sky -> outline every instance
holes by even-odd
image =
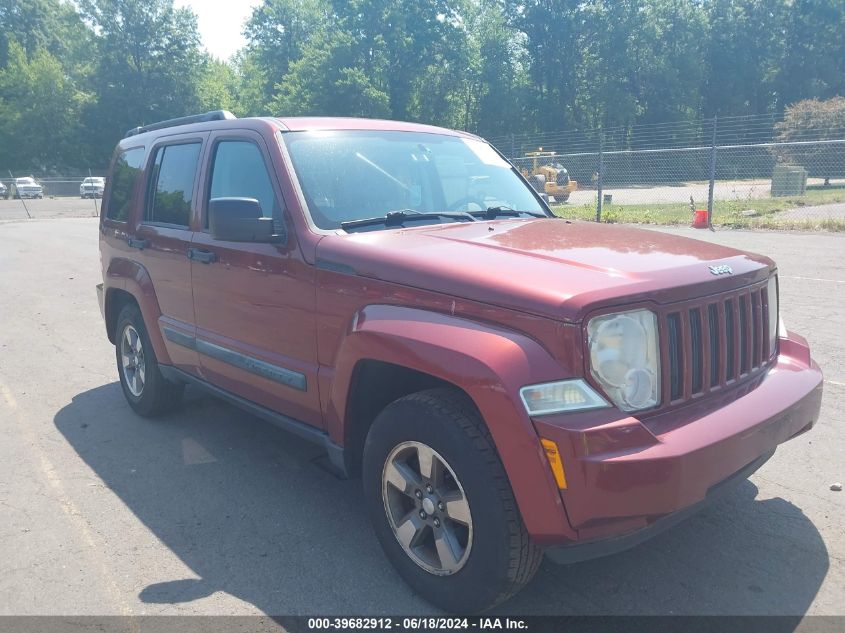
[[[208,52],[215,57],[226,60],[245,44],[242,33],[244,21],[250,16],[253,7],[257,6],[260,0],[192,0],[175,0],[174,5],[178,7],[186,6],[191,8],[198,17],[198,25],[203,44]]]

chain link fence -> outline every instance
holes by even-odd
[[[747,227],[845,230],[845,129],[811,130],[799,134],[786,129],[773,117],[747,117],[667,126],[643,126],[637,128],[497,137],[490,139],[529,180],[538,191],[547,194],[555,212],[565,217],[611,222]],[[777,140],[784,136],[802,140]]]
[[[45,198],[68,197],[81,197],[80,187],[85,179],[91,177],[105,178],[104,171],[87,171],[83,172],[72,172],[60,175],[50,174],[29,173],[19,172],[21,173],[12,172],[0,177],[0,198],[15,198],[15,181],[21,178],[32,178],[42,189],[42,194]]]
[[[83,182],[90,177],[104,177],[104,171],[84,170],[62,175],[30,173],[12,171],[4,178],[0,178],[0,222],[27,219],[39,219],[99,216],[102,201],[99,187],[90,184],[83,188]],[[20,180],[25,178],[28,182]]]

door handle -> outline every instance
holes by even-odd
[[[127,241],[128,245],[133,248],[137,248],[142,250],[150,246],[150,241],[147,239],[138,239],[140,238],[129,237]]]
[[[196,261],[207,264],[217,261],[217,256],[214,252],[202,249],[189,248],[187,252],[187,256],[189,260]]]

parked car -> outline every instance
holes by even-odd
[[[491,145],[471,134],[411,123],[333,118],[248,118],[216,112],[135,128],[117,145],[108,178],[99,235],[103,278],[98,292],[125,399],[140,416],[155,416],[177,405],[186,384],[192,384],[322,446],[339,475],[362,477],[364,506],[386,555],[416,592],[441,608],[457,612],[482,611],[513,595],[532,578],[544,554],[565,564],[613,553],[640,543],[741,482],[770,458],[778,445],[809,430],[818,419],[823,379],[804,339],[785,329],[779,317],[777,268],[767,257],[658,232],[555,218],[537,191]]]
[[[21,178],[16,178],[14,184],[15,198],[43,198],[43,187],[32,177],[23,177]]]
[[[6,186],[3,182],[0,182],[0,198],[4,198],[7,196],[8,190]]]
[[[105,179],[102,177],[86,177],[82,182],[79,189],[81,198],[102,198],[103,193],[105,186]]]

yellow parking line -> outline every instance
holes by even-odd
[[[60,476],[58,472],[39,443],[39,438],[30,425],[21,417],[18,404],[10,389],[0,382],[0,395],[7,406],[12,411],[13,417],[24,434],[29,445],[37,454],[37,465],[48,484],[53,491],[60,506],[85,543],[91,548],[92,555],[96,560],[114,602],[119,608],[123,615],[133,615],[132,610],[125,602],[118,586],[104,558],[101,554],[102,548],[97,542],[92,529],[82,513],[67,494]],[[129,624],[133,631],[140,631],[139,626],[134,620],[130,620]]]

